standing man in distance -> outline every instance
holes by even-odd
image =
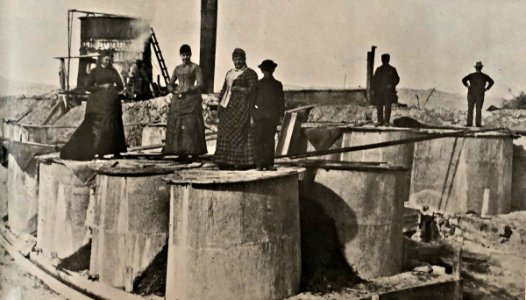
[[[481,61],[479,61],[474,65],[476,72],[469,74],[462,79],[462,83],[468,88],[468,96],[467,94],[468,108],[467,122],[466,126],[472,126],[473,120],[473,110],[476,106],[476,126],[481,128],[481,113],[484,100],[485,92],[491,88],[494,84],[494,80],[486,74],[482,72],[483,65]]]
[[[396,87],[400,80],[397,71],[393,66],[389,65],[390,58],[390,54],[381,54],[382,65],[376,69],[372,79],[372,85],[373,97],[375,98],[377,109],[377,115],[378,125],[381,126],[390,122],[391,108],[391,104],[397,102]]]

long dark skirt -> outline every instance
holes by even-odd
[[[70,139],[61,150],[60,155],[61,159],[78,160],[92,160],[96,154],[100,155],[115,154],[127,151],[126,147],[124,131],[120,108],[109,114],[103,115],[94,113],[90,113],[86,115],[84,120],[74,133]]]
[[[197,95],[180,99],[174,97],[171,101],[167,124],[165,145],[163,153],[167,154],[192,155],[198,155],[207,153],[207,148],[205,138],[205,128],[200,95]]]

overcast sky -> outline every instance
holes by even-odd
[[[257,66],[263,59],[270,58],[279,63],[275,76],[288,86],[343,88],[345,76],[347,87],[365,86],[366,53],[373,44],[378,47],[376,59],[378,65],[380,53],[389,52],[401,78],[400,87],[421,88],[437,88],[441,90],[464,93],[464,89],[460,81],[465,74],[472,72],[474,63],[480,59],[485,65],[484,71],[496,81],[495,88],[490,92],[490,96],[509,97],[509,88],[515,95],[526,89],[524,58],[526,51],[526,1],[510,0],[499,1],[489,0],[230,0],[219,0],[215,90],[219,89],[227,70],[232,67],[231,54],[234,47],[246,49],[248,64],[259,72]],[[58,84],[58,62],[51,57],[67,54],[67,9],[74,9],[130,15],[151,19],[170,72],[180,61],[177,48],[183,43],[189,43],[194,50],[194,61],[199,63],[200,0],[194,0],[0,0],[0,61],[2,68],[2,76],[22,81]],[[79,42],[78,37],[79,23],[76,22],[73,50],[78,54]]]

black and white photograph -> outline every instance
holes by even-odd
[[[0,0],[0,300],[433,300],[526,300],[526,0]]]

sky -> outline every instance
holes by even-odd
[[[231,52],[236,46],[246,50],[248,65],[260,73],[257,66],[263,59],[273,59],[278,65],[275,76],[286,85],[300,87],[347,88],[365,86],[366,68],[366,54],[374,44],[377,48],[375,67],[379,64],[381,53],[391,53],[391,65],[396,67],[401,78],[400,87],[424,89],[436,88],[440,90],[458,93],[466,93],[461,81],[462,77],[472,71],[476,61],[482,61],[485,66],[484,71],[494,79],[497,85],[488,93],[496,97],[510,97],[526,90],[524,56],[526,49],[526,1],[522,0],[311,0],[219,0],[215,80],[215,90],[220,89],[226,72],[232,67]],[[51,57],[67,55],[67,9],[73,9],[129,15],[150,19],[170,72],[180,61],[178,50],[181,44],[188,43],[193,49],[195,62],[199,62],[200,0],[0,0],[0,52],[1,76],[20,81],[51,84],[58,84],[58,62]],[[77,20],[74,25],[73,53],[79,53],[79,24]]]

